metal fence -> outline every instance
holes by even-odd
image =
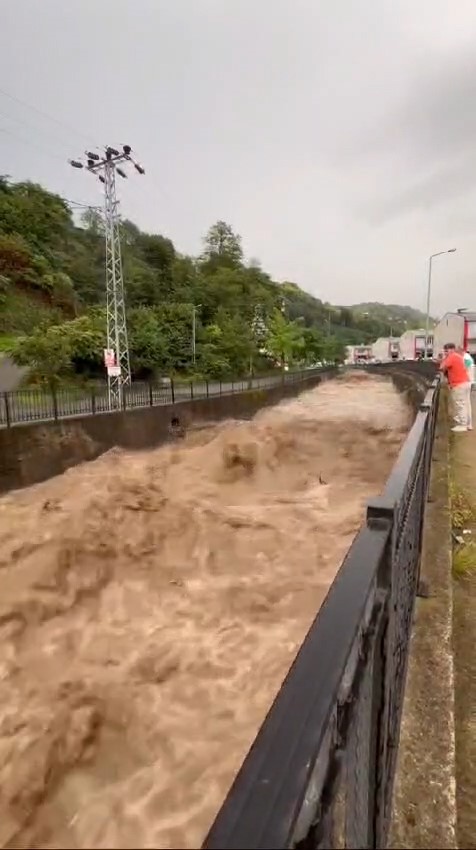
[[[14,392],[0,393],[0,426],[7,427],[31,422],[46,421],[110,412],[118,408],[110,406],[107,384],[102,383],[87,391],[80,388],[55,389],[49,390],[41,388],[23,389]],[[326,372],[325,368],[318,368],[253,377],[211,381],[194,381],[172,380],[166,383],[150,382],[135,382],[129,387],[123,387],[121,406],[123,410],[168,404],[173,404],[185,401],[243,392],[252,389],[265,389],[282,384],[287,385],[309,379],[315,374]]]
[[[435,379],[406,439],[382,496],[369,504],[365,522],[348,553],[331,588],[203,845],[208,850],[268,850],[272,848],[385,848],[388,840],[400,726],[411,630],[419,577],[424,509],[429,483],[431,458],[439,395],[439,381]]]

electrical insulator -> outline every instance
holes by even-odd
[[[90,151],[86,151],[86,154],[89,160],[99,161],[100,158],[98,154],[95,153]]]
[[[83,163],[79,162],[81,161],[73,160],[68,160],[69,164],[73,167],[78,168],[84,168]]]
[[[123,170],[118,167],[116,167],[116,170],[117,172],[122,178],[127,179],[127,175]]]
[[[88,168],[90,168],[94,167],[95,163],[95,161],[91,158],[90,158],[87,160]]]
[[[144,173],[145,175],[145,169],[138,163],[134,163],[134,166],[138,172],[139,173],[143,175]]]
[[[106,150],[106,153],[110,155],[117,156],[119,156],[119,151],[116,149],[109,146],[108,146]]]
[[[105,183],[105,179],[103,175],[98,175],[99,179],[102,183]]]
[[[130,145],[123,145],[123,151],[126,156],[128,156],[130,155],[132,150]]]

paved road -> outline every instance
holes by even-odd
[[[107,394],[103,389],[94,396],[68,390],[58,390],[56,398],[57,415],[55,417],[55,408],[53,397],[41,390],[23,390],[16,392],[0,391],[8,395],[0,395],[0,426],[27,424],[31,422],[45,422],[60,418],[71,418],[98,413],[112,412],[109,407]],[[209,381],[207,390],[207,382],[193,382],[193,390],[191,384],[176,382],[174,389],[175,402],[179,402],[245,391],[250,388],[267,388],[281,384],[281,375],[271,376],[254,378],[251,382],[246,379],[238,381]],[[170,386],[164,386],[135,383],[131,391],[127,393],[126,410],[135,409],[143,407],[158,406],[172,403],[172,392]],[[286,384],[298,379],[298,375],[290,373],[286,375]]]
[[[16,366],[8,356],[0,354],[0,392],[10,392],[16,390],[24,377],[28,371],[26,368]]]

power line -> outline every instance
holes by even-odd
[[[88,204],[84,202],[79,202],[65,197],[57,193],[51,193],[68,204],[89,209],[93,209],[102,210],[102,207],[96,205]],[[6,177],[4,181],[7,185],[14,186],[20,181],[16,181]]]
[[[0,134],[5,133],[11,136],[16,139],[22,143],[30,146],[38,150],[54,159],[64,162],[64,158],[54,153],[50,150],[30,140],[23,137],[16,132],[9,129],[5,127],[0,127]]]
[[[1,88],[0,89],[0,94],[12,101],[19,104],[24,107],[31,110],[38,115],[64,129],[70,134],[74,133],[75,137],[80,136],[97,150],[96,142],[92,143],[92,137],[86,135],[68,123],[56,117]],[[49,149],[21,136],[17,133],[7,128],[2,128],[4,132],[18,139],[22,144],[26,144],[48,156],[55,159],[62,159],[59,155],[54,153]],[[162,194],[170,206],[180,213],[179,205],[177,205],[163,184],[159,183],[154,188],[154,192]],[[6,114],[6,119],[15,121],[28,127],[28,122],[23,119],[17,118]],[[150,186],[145,187],[146,193],[156,203],[156,194],[152,195],[152,190]],[[56,144],[60,143],[65,148],[67,143],[63,140],[56,140]],[[34,127],[35,131],[44,133],[45,131],[39,128]]]
[[[103,211],[103,208],[99,206],[70,200],[61,196],[58,196],[64,201],[75,209],[83,209],[92,210]]]
[[[53,131],[50,132],[36,126],[30,122],[26,121],[22,118],[0,111],[0,116],[6,120],[15,122],[22,125],[35,133],[39,133],[47,137],[49,144],[54,137],[54,144],[63,146],[65,149],[71,147],[67,142],[58,138]]]
[[[8,92],[1,88],[0,89],[0,93],[11,100],[35,112],[48,120],[52,121],[59,126],[66,128],[68,131],[76,136],[81,136],[88,141],[88,144],[91,144],[91,139],[83,134],[82,132],[74,128],[67,123],[48,114],[48,113]]]
[[[75,137],[79,135],[96,149],[96,142],[92,143],[92,137],[86,135],[65,122],[12,94],[0,88],[0,93],[12,101],[17,103],[31,110],[40,116],[67,130],[69,135],[74,133]],[[168,204],[180,212],[179,207],[166,189],[164,185],[160,183],[153,190],[163,195]],[[17,137],[22,143],[35,147],[46,155],[59,159],[58,155],[52,153],[48,150],[32,142],[17,135]],[[13,116],[7,115],[8,119],[21,123],[28,127],[28,122]],[[152,190],[150,186],[145,186],[145,191],[155,203],[156,197],[152,195]],[[60,142],[62,146],[66,147],[66,142],[62,139]],[[11,131],[5,129],[11,135],[15,134]],[[45,132],[40,129],[39,132]]]
[[[64,158],[44,148],[12,131],[7,128],[0,128],[0,136],[3,131],[22,143],[30,146],[51,157],[64,163]],[[75,208],[80,209],[88,209],[102,211],[102,207],[96,204],[91,203],[79,202],[65,197],[57,193],[53,193],[66,203]],[[6,179],[6,182],[11,185],[15,185],[16,181]]]

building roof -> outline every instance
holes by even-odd
[[[467,310],[463,312],[453,311],[447,311],[441,318],[438,323],[438,325],[442,321],[448,316],[458,316],[464,319],[471,321],[476,321],[476,312]]]
[[[410,329],[404,332],[401,336],[401,338],[411,338],[412,336],[416,336],[425,335],[426,333],[425,329],[421,328],[417,329]],[[431,335],[432,331],[432,329],[429,330],[429,335]]]

